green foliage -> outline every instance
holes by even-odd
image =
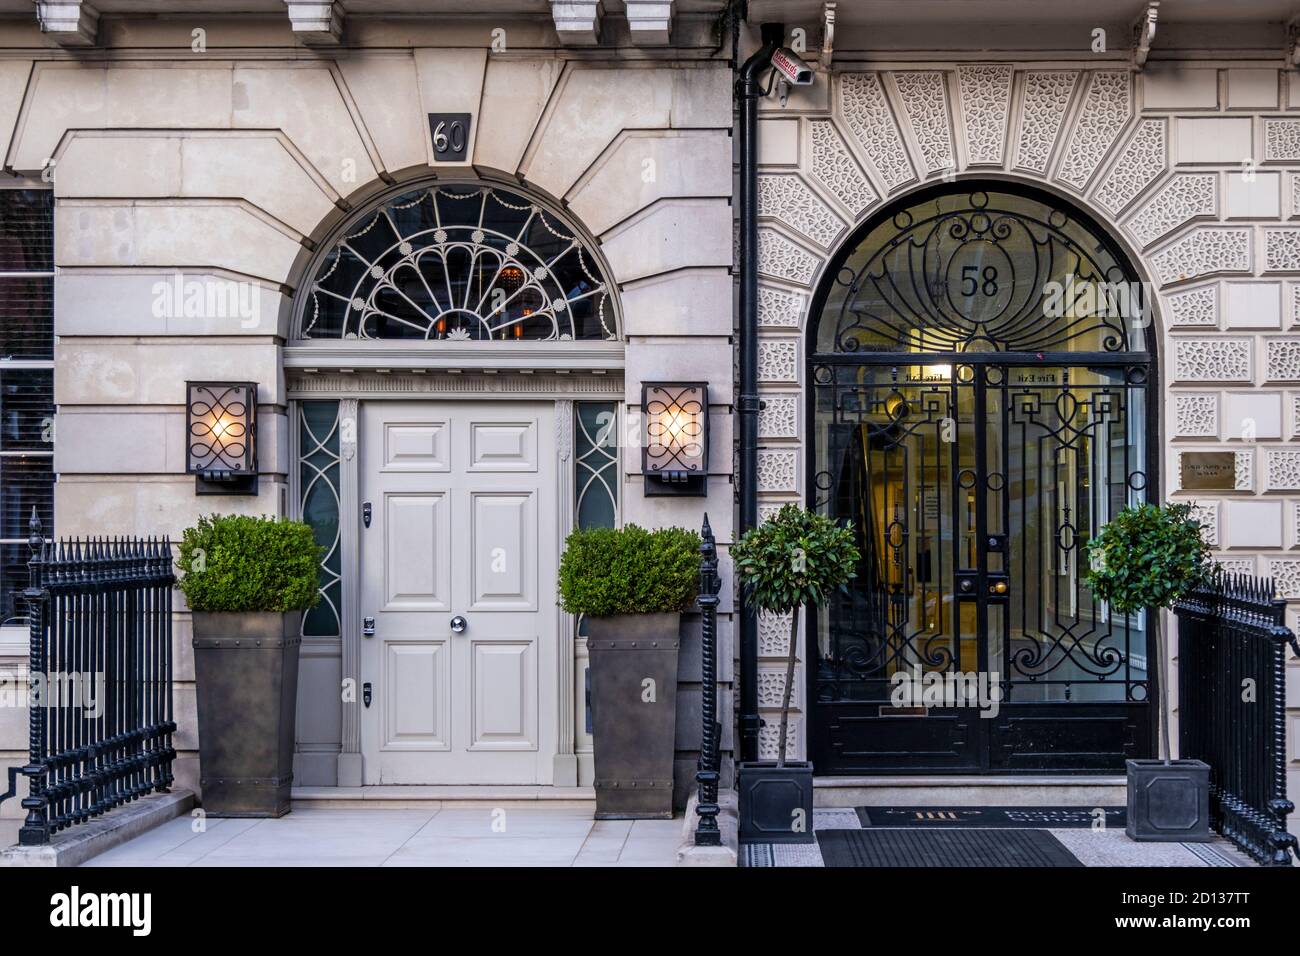
[[[1167,608],[1203,580],[1213,566],[1208,547],[1202,536],[1199,523],[1191,516],[1190,504],[1179,503],[1163,506],[1149,505],[1125,508],[1086,545],[1090,566],[1085,575],[1086,582],[1096,596],[1124,614],[1148,608]]]
[[[847,582],[852,579],[860,556],[850,529],[837,525],[833,520],[789,503],[776,515],[758,527],[746,532],[730,551],[738,574],[750,591],[754,603],[765,610],[784,613],[806,605],[821,605],[836,589],[844,589]]]
[[[262,517],[216,514],[200,518],[196,526],[186,529],[179,547],[179,568],[185,573],[178,584],[192,610],[204,612],[306,611],[318,601],[318,566],[324,549],[315,543],[311,527],[301,522]]]
[[[698,593],[700,537],[695,533],[678,527],[648,531],[634,524],[619,529],[595,528],[574,531],[568,538],[559,571],[560,604],[570,613],[597,616],[685,611],[693,606]]]

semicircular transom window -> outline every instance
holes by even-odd
[[[831,281],[818,321],[818,353],[911,352],[1142,352],[1151,315],[1149,295],[1107,238],[1071,210],[1048,197],[962,185],[912,203],[883,218],[849,254]]]
[[[527,197],[501,187],[468,183],[421,187],[385,200],[349,225],[322,260],[309,286],[300,321],[301,339],[384,339],[466,341],[544,341],[617,339],[618,330],[610,283],[596,260],[573,229],[555,213]]]

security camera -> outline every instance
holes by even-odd
[[[782,79],[793,86],[810,85],[814,82],[814,73],[802,60],[799,56],[787,47],[780,47],[772,54],[771,63]]]

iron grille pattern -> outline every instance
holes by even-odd
[[[301,330],[303,339],[406,339],[459,341],[617,339],[617,328],[610,285],[591,250],[560,216],[532,199],[502,187],[468,183],[418,188],[384,201],[353,223],[328,251],[310,285],[310,295]]]
[[[1287,866],[1297,849],[1297,837],[1287,832],[1287,817],[1295,808],[1287,796],[1286,699],[1286,655],[1288,645],[1300,656],[1300,645],[1285,623],[1285,601],[1276,597],[1272,580],[1220,573],[1178,603],[1179,757],[1202,760],[1210,766],[1210,810],[1212,827],[1264,865]]]
[[[170,542],[165,539],[106,539],[46,541],[35,513],[30,521],[30,585],[23,593],[29,607],[29,761],[20,771],[28,779],[29,793],[21,802],[27,813],[19,834],[20,845],[47,844],[51,835],[155,791],[167,792],[174,778],[172,662],[171,589],[174,582]]]

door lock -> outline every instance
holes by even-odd
[[[372,686],[371,682],[365,682],[363,685],[363,702],[365,707],[370,708],[372,701]]]
[[[465,633],[467,627],[467,622],[466,618],[460,615],[456,615],[451,619],[450,626],[452,631],[457,634]]]
[[[376,625],[374,617],[364,617],[362,624],[362,632],[363,636],[368,638],[374,636],[376,632]]]
[[[362,508],[362,515],[363,523],[366,528],[370,527],[372,519],[372,505],[370,501],[364,501]]]

